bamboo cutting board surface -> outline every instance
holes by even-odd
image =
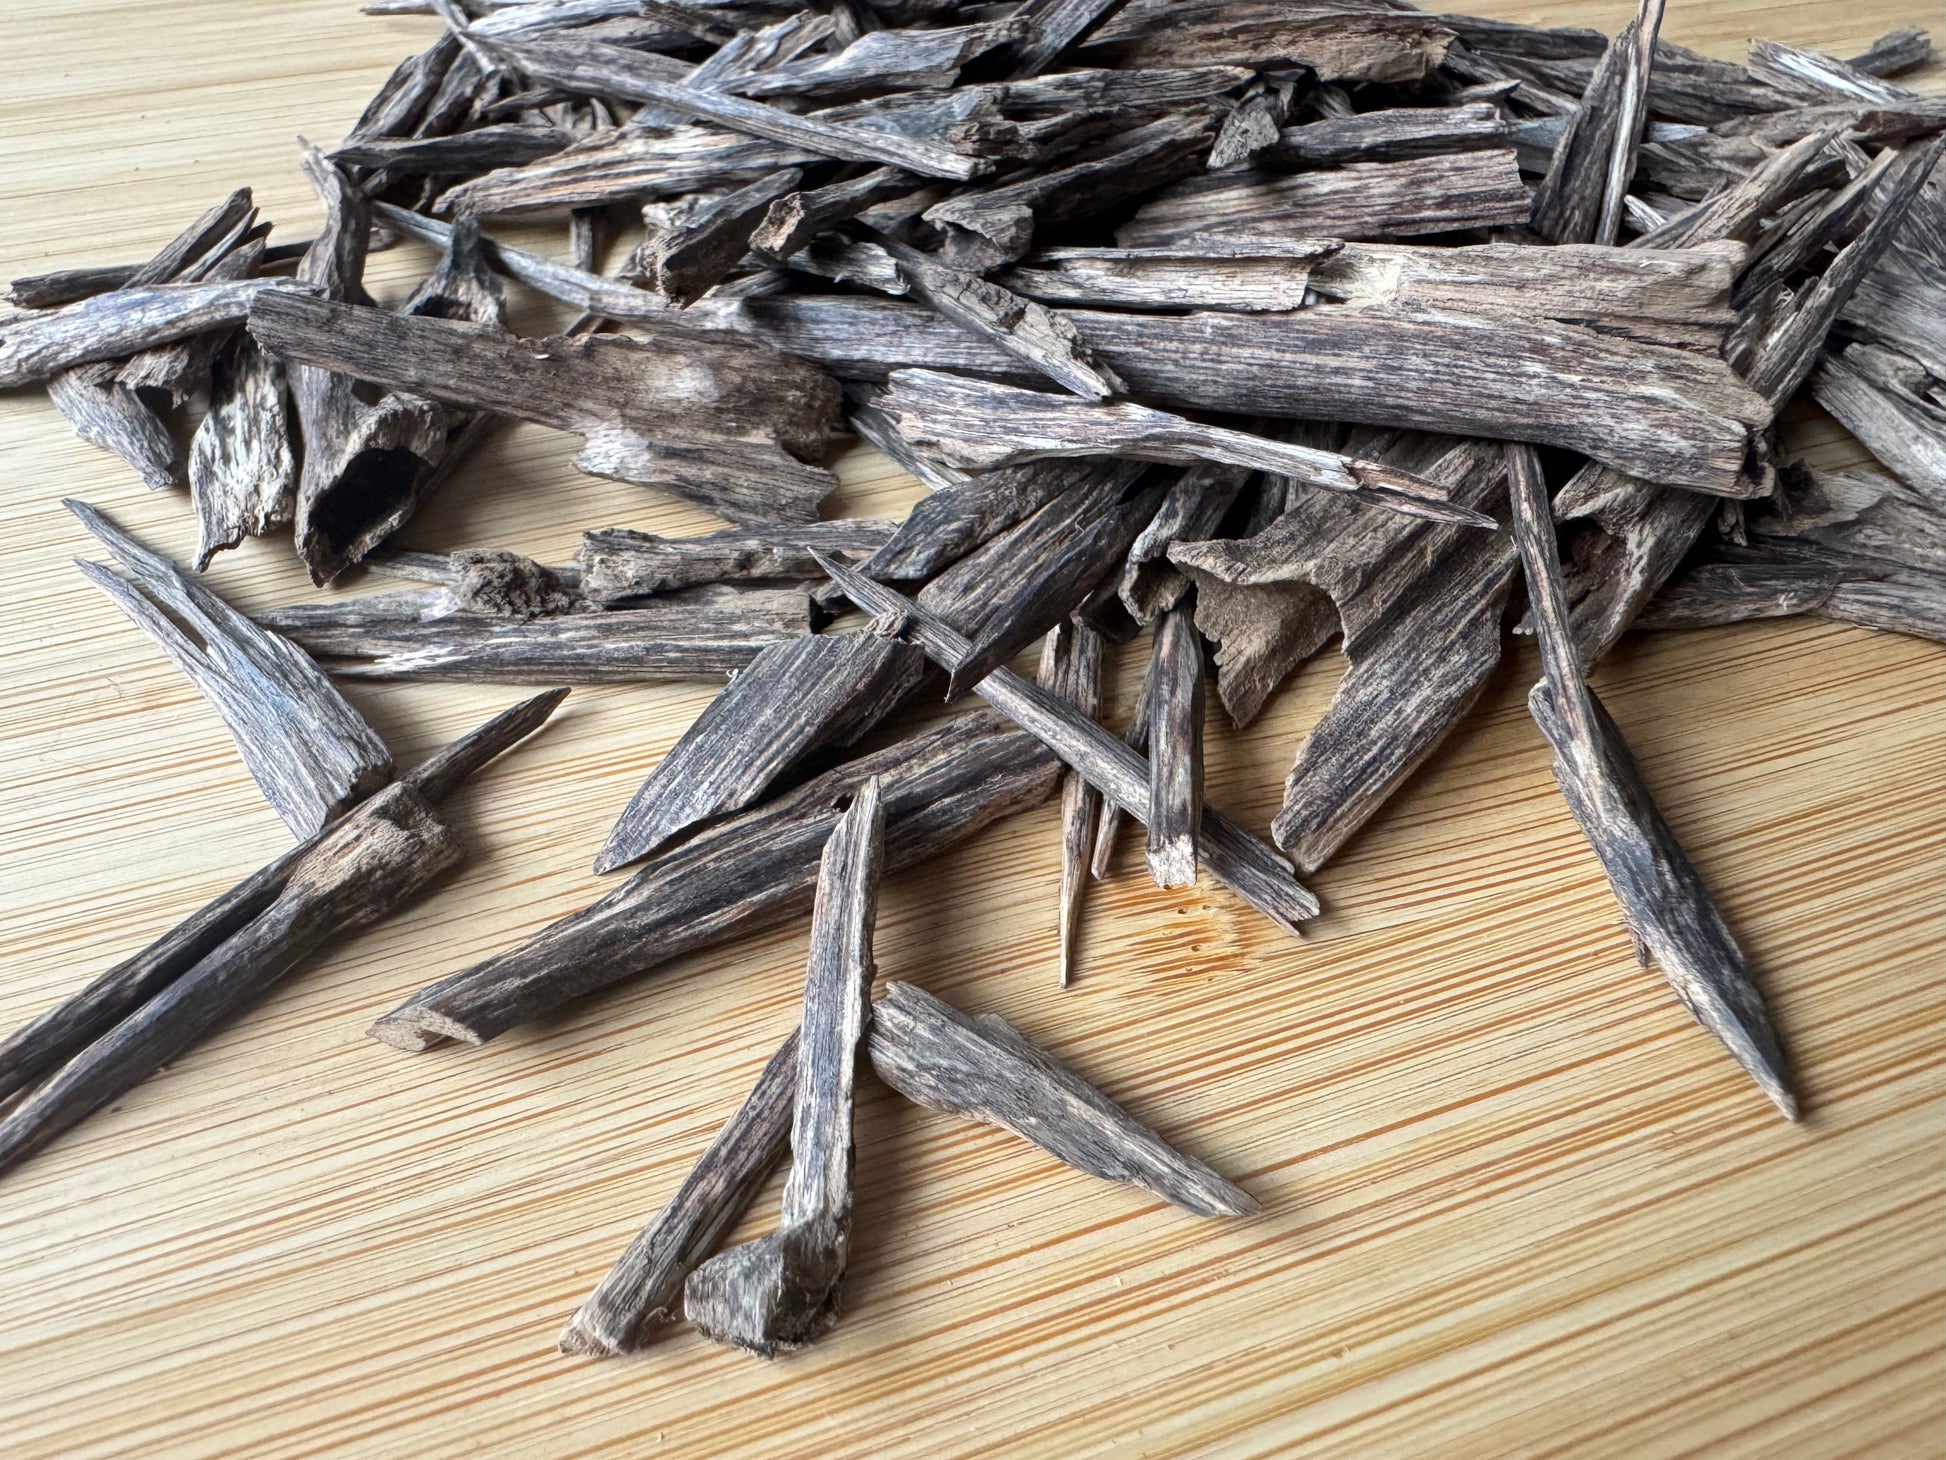
[[[557,1328],[680,1177],[795,1019],[805,941],[801,924],[696,958],[483,1047],[406,1056],[364,1038],[365,1024],[417,987],[513,942],[606,889],[586,868],[617,808],[713,693],[708,686],[578,689],[553,726],[454,800],[476,855],[444,888],[297,975],[272,998],[0,1183],[0,1454],[23,1456],[760,1455],[1929,1456],[1946,1450],[1946,1174],[1942,1146],[1946,649],[1807,620],[1628,641],[1596,677],[1664,805],[1764,975],[1806,1092],[1807,1124],[1787,1127],[1632,952],[1595,862],[1559,800],[1521,699],[1538,666],[1525,648],[1432,763],[1315,883],[1328,911],[1300,944],[1279,935],[1218,887],[1164,895],[1132,864],[1090,898],[1079,986],[1054,987],[1055,811],[1020,815],[886,893],[878,961],[973,1012],[1000,1011],[1265,1203],[1254,1220],[1210,1224],[1063,1169],[1013,1137],[906,1107],[869,1081],[858,1113],[858,1210],[845,1319],[826,1343],[775,1365],[714,1349],[681,1326],[637,1361],[568,1360],[552,1351]],[[76,439],[37,390],[1,396],[0,1022],[25,1020],[289,845],[216,720],[157,651],[68,566],[91,545],[57,500],[81,495],[180,557],[194,541],[187,506]],[[359,17],[350,0],[11,0],[0,15],[0,275],[143,258],[222,193],[247,182],[287,239],[315,220],[292,137],[335,142],[396,60],[431,41],[432,21]],[[411,547],[508,546],[561,562],[587,527],[706,531],[699,514],[569,470],[570,440],[528,427],[503,434],[407,528]],[[1848,52],[1921,14],[1897,0],[1673,6],[1664,34],[1726,56],[1761,35]],[[1210,799],[1265,828],[1295,741],[1328,700],[1339,666],[1325,655],[1246,734],[1212,733]],[[352,685],[347,693],[409,764],[519,694],[511,688]],[[247,610],[312,594],[281,539],[220,557],[212,581]],[[903,512],[912,488],[862,452],[847,460],[842,512]],[[1615,29],[1632,6],[1472,2],[1492,16]],[[1792,436],[1827,466],[1860,459],[1824,417],[1805,412]],[[404,250],[374,260],[374,278],[394,292],[427,258]],[[774,1221],[772,1193],[741,1235]]]

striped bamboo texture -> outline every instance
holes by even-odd
[[[356,940],[0,1185],[0,1454],[25,1456],[1116,1455],[1919,1457],[1946,1449],[1946,1077],[1945,650],[1841,627],[1788,621],[1626,643],[1597,678],[1669,814],[1762,970],[1802,1074],[1809,1123],[1786,1127],[1632,953],[1595,863],[1557,797],[1522,698],[1538,667],[1524,649],[1432,766],[1316,882],[1328,910],[1301,945],[1276,934],[1218,887],[1158,893],[1126,846],[1118,879],[1090,898],[1077,987],[1054,983],[1058,829],[1051,803],[886,890],[878,963],[974,1011],[999,1010],[1266,1204],[1253,1221],[1208,1224],[1063,1170],[1012,1137],[910,1109],[867,1081],[859,1117],[858,1206],[845,1321],[819,1348],[770,1366],[677,1332],[639,1362],[598,1364],[553,1353],[558,1326],[671,1189],[795,1018],[806,936],[800,925],[680,965],[485,1048],[406,1057],[363,1038],[364,1024],[406,994],[587,902],[605,885],[585,870],[615,813],[712,692],[704,685],[579,690],[552,728],[454,800],[478,855],[440,894]],[[66,560],[88,545],[56,499],[78,494],[179,555],[194,541],[186,503],[147,495],[123,466],[77,441],[37,391],[0,398],[0,1022],[22,1021],[288,845],[211,713]],[[316,216],[293,161],[294,133],[334,142],[395,60],[433,36],[428,20],[360,18],[351,0],[12,0],[0,10],[0,274],[143,257],[201,208],[245,181],[289,238]],[[585,526],[701,531],[698,514],[568,469],[572,440],[523,427],[503,435],[408,531],[411,546],[508,545],[559,562]],[[1759,34],[1848,52],[1920,14],[1904,2],[1673,5],[1664,34],[1727,55]],[[1296,738],[1326,703],[1338,668],[1307,667],[1248,735],[1211,734],[1210,801],[1266,827]],[[409,764],[517,693],[460,686],[352,685],[347,692]],[[212,579],[247,608],[311,595],[284,542],[222,556]],[[844,511],[897,514],[912,488],[863,453],[847,462]],[[1490,15],[1616,28],[1632,5],[1470,3]],[[1831,466],[1858,459],[1825,418],[1805,413],[1793,436]],[[418,253],[374,259],[387,286],[425,264]]]

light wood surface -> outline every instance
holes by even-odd
[[[481,1048],[405,1056],[364,1038],[366,1023],[420,985],[507,945],[607,887],[586,869],[618,807],[712,693],[707,685],[578,690],[555,725],[456,798],[477,855],[444,889],[349,945],[0,1184],[0,1454],[25,1456],[754,1455],[1933,1456],[1946,1449],[1946,1167],[1941,1162],[1946,650],[1909,639],[1792,621],[1627,642],[1597,678],[1663,803],[1762,970],[1800,1072],[1810,1119],[1787,1127],[1632,953],[1596,864],[1558,799],[1521,697],[1537,662],[1519,652],[1462,731],[1316,883],[1328,913],[1300,945],[1214,887],[1160,894],[1125,847],[1120,877],[1091,897],[1079,986],[1054,986],[1055,817],[1051,806],[1001,825],[930,871],[893,880],[880,918],[879,964],[976,1012],[999,1010],[1265,1202],[1255,1220],[1207,1223],[1062,1169],[1014,1138],[909,1108],[869,1083],[859,1112],[858,1209],[846,1318],[825,1344],[769,1366],[676,1329],[639,1361],[596,1363],[555,1354],[557,1328],[682,1173],[795,1018],[805,944],[801,924],[680,965]],[[90,546],[57,499],[78,494],[180,556],[194,540],[186,505],[81,443],[36,391],[0,396],[0,1022],[26,1019],[288,845],[212,713],[67,561]],[[291,238],[316,217],[293,160],[294,133],[334,142],[397,59],[432,39],[431,21],[359,17],[350,0],[12,0],[0,10],[0,275],[145,257],[200,208],[245,182]],[[408,528],[410,546],[506,545],[559,562],[585,527],[705,530],[699,514],[570,471],[571,439],[524,427],[500,438]],[[1897,0],[1844,4],[1672,4],[1665,34],[1724,55],[1763,35],[1853,52],[1882,30],[1928,18]],[[1325,705],[1339,668],[1332,656],[1305,670],[1249,734],[1212,733],[1211,801],[1267,826],[1295,740]],[[409,764],[518,690],[354,685],[348,693]],[[221,557],[215,586],[251,609],[310,594],[283,540]],[[842,510],[902,511],[911,489],[862,453],[849,461]],[[1474,2],[1485,14],[1614,29],[1632,6]],[[1794,438],[1829,464],[1857,459],[1825,418],[1805,413]],[[373,267],[393,289],[426,259],[401,250]]]

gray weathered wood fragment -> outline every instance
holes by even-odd
[[[290,641],[257,626],[165,557],[146,548],[89,505],[70,499],[66,504],[130,576],[126,579],[100,564],[81,560],[81,571],[162,647],[222,718],[250,772],[279,816],[300,836],[312,833],[389,778],[392,757],[384,744],[305,653]]]
[[[891,980],[874,1010],[868,1046],[874,1069],[887,1084],[919,1105],[1011,1130],[1082,1172],[1147,1190],[1178,1207],[1203,1216],[1245,1216],[1260,1209],[1256,1199],[1203,1164],[1179,1152],[996,1014],[972,1019],[911,984]]]

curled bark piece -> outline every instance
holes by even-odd
[[[1202,813],[1203,656],[1191,609],[1180,604],[1163,615],[1157,625],[1151,671],[1153,685],[1149,745],[1150,778],[1146,857],[1150,873],[1160,888],[1191,887],[1196,880],[1198,831]]]
[[[249,771],[280,816],[300,837],[315,831],[388,778],[392,760],[383,743],[302,649],[252,623],[161,555],[149,551],[89,505],[71,500],[65,503],[134,580],[125,579],[100,564],[81,561],[82,571],[155,640],[223,718]]]
[[[262,995],[318,949],[389,914],[460,861],[464,845],[435,805],[467,776],[542,724],[566,692],[558,691],[519,705],[451,745],[413,774],[382,790],[343,818],[210,904],[175,929],[0,1045],[0,1088],[30,1091],[0,1119],[0,1172],[18,1162],[191,1047],[213,1026]]]
[[[672,597],[629,608],[591,612],[571,610],[528,619],[462,611],[440,612],[448,596],[405,595],[364,609],[357,600],[319,605],[294,605],[265,616],[263,621],[330,663],[330,672],[341,678],[477,682],[630,683],[722,678],[744,667],[766,648],[809,632],[809,599],[800,590],[741,591],[720,588],[696,597]]]
[[[1338,168],[1283,174],[1252,171],[1239,178],[1226,174],[1201,176],[1155,193],[1115,235],[1123,248],[1174,247],[1199,239],[1287,243],[1320,238],[1373,239],[1398,238],[1525,222],[1531,203],[1528,188],[1520,179],[1514,150],[1506,148],[1453,153],[1392,163],[1355,163]]]
[[[402,1051],[419,1052],[450,1038],[478,1045],[581,995],[649,971],[689,952],[784,920],[810,908],[819,855],[838,814],[836,806],[874,776],[882,777],[887,816],[886,865],[892,870],[930,858],[1002,815],[1037,804],[1052,790],[1059,764],[1023,734],[1004,730],[991,715],[963,716],[846,763],[780,796],[709,828],[643,866],[620,889],[491,959],[430,986],[384,1016],[369,1033]]]
[[[1286,672],[1342,626],[1348,667],[1328,707],[1299,746],[1271,832],[1303,873],[1322,867],[1442,741],[1476,700],[1501,655],[1501,615],[1515,565],[1510,537],[1348,513],[1335,501],[1307,491],[1265,531],[1248,539],[1179,544],[1171,553],[1197,583],[1197,626],[1224,635],[1223,652],[1249,665],[1250,633],[1293,639],[1292,653],[1271,660],[1241,706],[1254,714],[1273,672]],[[1500,453],[1482,442],[1457,442],[1422,469],[1453,484],[1456,497],[1484,510],[1497,507],[1502,497]]]
[[[213,367],[210,407],[191,441],[189,472],[192,501],[198,520],[197,570],[205,570],[216,552],[239,544],[245,536],[261,536],[291,520],[298,471],[291,445],[283,368],[265,355],[248,334],[241,334],[217,359]]]
[[[994,1014],[972,1019],[912,985],[892,980],[874,1009],[868,1047],[875,1072],[891,1087],[917,1104],[1010,1130],[1077,1169],[1100,1178],[1140,1187],[1187,1211],[1204,1216],[1246,1216],[1260,1210],[1256,1199],[1200,1162],[1179,1153],[1090,1084]]]
[[[1507,448],[1516,540],[1529,582],[1546,676],[1529,695],[1530,710],[1553,751],[1553,768],[1565,800],[1599,859],[1646,965],[1651,957],[1698,1022],[1715,1035],[1787,1119],[1799,1118],[1782,1049],[1751,970],[1693,866],[1653,801],[1621,733],[1586,684],[1571,635],[1544,484],[1531,448]]]
[[[792,1164],[783,1197],[781,1227],[770,1235],[712,1258],[692,1272],[684,1288],[685,1316],[709,1338],[766,1356],[813,1341],[834,1322],[847,1256],[852,1201],[853,1099],[856,1066],[871,1015],[872,951],[885,822],[880,782],[868,778],[838,821],[822,856],[814,910],[799,1039],[791,1142]]]
[[[293,381],[307,442],[294,519],[296,545],[315,582],[330,581],[398,529],[443,480],[451,461],[475,438],[473,417],[407,392],[389,391],[370,406],[358,398],[344,372],[326,375],[305,364]],[[504,315],[499,283],[484,267],[476,223],[469,219],[452,229],[442,262],[405,303],[402,315],[469,323],[498,332]],[[314,156],[309,162],[319,185],[329,191],[345,186],[343,178]],[[363,226],[363,204],[346,203],[338,216]]]
[[[1044,744],[1128,814],[1147,825],[1150,770],[1147,760],[1066,703],[1001,666],[984,676],[971,688]],[[1215,808],[1204,808],[1198,842],[1199,855],[1211,873],[1282,928],[1296,936],[1299,924],[1319,911],[1316,898],[1292,878],[1287,861]],[[934,661],[951,671],[964,665],[972,648],[965,637],[913,601],[833,561],[825,569],[859,608],[911,635]]]
[[[870,633],[807,635],[768,646],[749,662],[672,747],[624,809],[594,864],[596,873],[607,873],[646,856],[685,830],[753,803],[787,770],[823,744],[843,741],[877,722],[918,684],[924,665],[923,653]]]
[[[887,545],[901,525],[883,519],[845,519],[805,523],[786,528],[737,529],[698,537],[666,538],[620,528],[585,533],[576,558],[582,570],[581,591],[595,602],[611,603],[703,584],[774,578],[804,578],[818,573],[810,547],[847,556],[870,554]]]
[[[1434,484],[1384,465],[1201,424],[1135,404],[1084,405],[1047,394],[931,371],[895,371],[883,406],[909,439],[964,467],[986,468],[1057,456],[1114,456],[1187,465],[1206,460],[1285,474],[1399,512],[1432,520],[1492,525],[1477,513],[1453,507]]]
[[[813,367],[748,343],[661,326],[649,342],[617,337],[518,339],[465,325],[307,299],[297,311],[270,310],[252,314],[251,330],[270,351],[289,358],[581,434],[587,441],[575,465],[592,474],[658,487],[729,518],[748,523],[810,521],[835,480],[821,465],[840,400],[836,384]]]
[[[1062,987],[1072,982],[1086,879],[1101,800],[1100,793],[1072,768],[1063,774],[1061,806],[1062,846],[1061,881],[1058,904],[1058,968]],[[1037,679],[1042,687],[1068,701],[1082,714],[1096,719],[1101,711],[1104,638],[1099,631],[1077,618],[1056,625],[1044,642]]]
[[[290,293],[303,287],[287,279],[249,279],[122,288],[55,309],[24,312],[0,319],[0,390],[31,384],[78,365],[124,358],[148,348],[239,323],[247,316],[253,300],[266,292]]]
[[[746,1212],[757,1192],[788,1152],[797,1075],[798,1034],[794,1030],[765,1066],[749,1096],[725,1124],[663,1210],[630,1244],[563,1330],[557,1344],[563,1353],[594,1357],[620,1356],[646,1348],[657,1327],[679,1311],[684,1281]]]
[[[1118,592],[1130,615],[1140,624],[1149,624],[1178,603],[1189,588],[1189,580],[1166,556],[1174,542],[1202,540],[1213,536],[1252,474],[1243,468],[1204,463],[1188,469],[1171,487],[1160,508],[1130,548]]]

